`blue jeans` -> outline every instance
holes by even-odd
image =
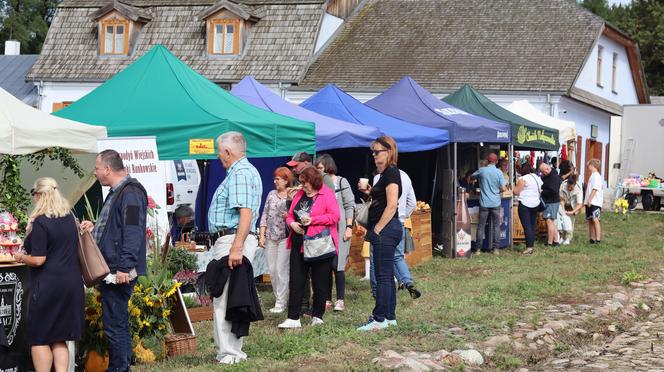
[[[372,261],[375,272],[376,284],[375,300],[376,302],[372,313],[374,321],[381,322],[386,319],[391,320],[396,320],[396,289],[393,278],[394,276],[394,268],[395,254],[397,246],[402,239],[403,230],[402,226],[397,218],[392,218],[378,236],[373,231],[374,227],[372,226],[368,229],[369,239],[373,247],[373,256]]]
[[[129,284],[122,284],[118,285],[102,283],[98,286],[101,294],[103,325],[109,348],[109,365],[107,371],[112,372],[124,372],[129,370],[132,354],[132,341],[129,322],[128,303],[133,291],[133,289],[136,279]]]
[[[477,251],[483,250],[486,225],[489,221],[489,236],[488,249],[489,251],[498,249],[500,245],[500,211],[502,206],[492,208],[480,207],[479,212],[479,219],[476,236]]]
[[[406,230],[401,223],[402,231],[402,238],[396,248],[394,267],[394,274],[399,285],[404,285],[413,284],[412,277],[405,259],[405,238]],[[375,271],[373,263],[373,245],[370,246],[370,281],[372,293],[375,298],[376,290],[376,286]]]

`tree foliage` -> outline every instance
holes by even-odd
[[[646,75],[646,79],[651,95],[664,95],[664,0],[634,0],[628,5],[617,5],[609,6],[607,0],[583,0],[580,5],[602,17],[610,24],[634,38],[639,45],[643,66]]]
[[[18,40],[21,44],[21,54],[39,54],[46,36],[49,27],[57,6],[60,0],[0,0],[0,46],[4,47],[5,41],[10,40]]]
[[[51,160],[56,160],[60,162],[64,168],[71,169],[78,177],[82,178],[85,173],[76,160],[67,149],[57,147],[53,147],[32,154],[24,155],[18,155],[0,154],[0,176],[3,180],[0,184],[0,209],[5,209],[13,213],[21,223],[24,226],[27,221],[27,210],[30,204],[30,194],[21,184],[20,166],[23,161],[30,162],[37,171],[43,166],[46,156]]]

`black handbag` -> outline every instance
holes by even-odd
[[[536,181],[536,179],[533,175],[533,178],[538,186],[539,196],[539,200],[540,202],[538,206],[537,207],[538,212],[544,212],[546,209],[546,204],[543,200],[541,196],[542,190],[541,192],[541,188],[539,185]]]

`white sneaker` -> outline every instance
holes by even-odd
[[[242,360],[237,358],[231,355],[225,355],[222,359],[218,361],[218,363],[223,364],[230,365],[238,363]]]
[[[295,320],[289,318],[285,320],[285,321],[278,325],[278,328],[285,329],[290,329],[301,328],[301,323],[299,319]]]
[[[316,317],[312,317],[311,326],[315,326],[324,324],[324,321],[320,318]]]
[[[276,306],[270,309],[269,308],[269,312],[274,313],[276,314],[281,313],[285,310],[284,308],[279,306]]]
[[[562,245],[570,245],[570,240],[563,240],[561,244]]]

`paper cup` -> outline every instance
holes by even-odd
[[[360,178],[359,181],[360,188],[364,190],[365,189],[368,187],[368,178]]]

